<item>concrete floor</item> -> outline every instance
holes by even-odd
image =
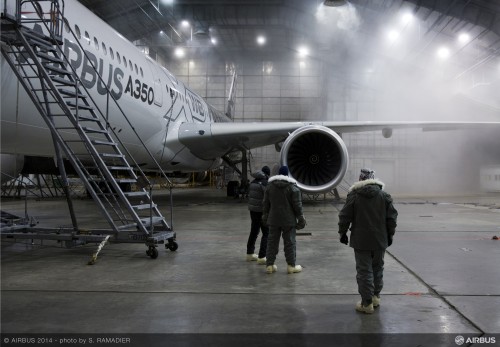
[[[1,337],[8,338],[46,333],[88,338],[88,334],[118,334],[112,336],[133,336],[128,346],[161,346],[168,340],[168,346],[215,345],[263,345],[435,346],[456,346],[456,336],[484,338],[471,341],[500,343],[500,241],[491,240],[493,236],[500,236],[500,194],[463,197],[394,197],[399,214],[397,233],[387,255],[381,305],[373,315],[357,313],[353,308],[358,299],[353,249],[338,242],[337,230],[338,212],[342,205],[330,199],[318,201],[304,200],[304,210],[308,225],[297,239],[297,263],[304,267],[303,273],[288,275],[281,245],[277,261],[278,273],[267,275],[264,266],[244,261],[250,224],[246,201],[227,197],[225,191],[207,188],[174,190],[174,228],[177,233],[178,250],[174,253],[161,247],[157,260],[147,257],[144,244],[109,244],[104,247],[95,265],[86,265],[96,248],[93,244],[71,249],[64,248],[51,241],[33,245],[2,240],[1,269]],[[69,225],[65,200],[47,199],[42,201],[28,200],[28,212],[39,219],[39,226]],[[80,225],[97,226],[101,219],[90,200],[75,200]],[[2,211],[24,215],[24,201],[2,199]],[[155,202],[160,203],[167,198],[156,192]]]

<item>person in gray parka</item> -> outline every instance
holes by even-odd
[[[280,237],[283,236],[285,257],[288,265],[287,272],[291,274],[301,272],[302,268],[300,265],[296,265],[296,230],[305,227],[306,223],[303,213],[302,206],[301,193],[295,180],[288,176],[288,166],[282,166],[279,170],[279,175],[274,176],[269,179],[267,188],[264,195],[263,216],[263,222],[269,226],[269,233],[266,258],[266,273],[272,273],[276,271],[277,267],[274,263],[279,249]]]
[[[354,248],[356,265],[358,289],[362,299],[356,306],[358,312],[374,313],[374,307],[380,306],[380,293],[383,287],[384,254],[387,247],[391,245],[397,224],[398,211],[394,208],[391,195],[384,191],[384,183],[374,178],[374,171],[367,169],[362,169],[360,174],[359,181],[350,188],[344,206],[339,214],[339,225],[340,242],[347,245],[349,241],[347,234],[350,225],[350,247]]]
[[[254,173],[253,175],[254,179],[249,186],[248,201],[248,208],[250,212],[251,222],[251,228],[247,243],[246,261],[257,261],[257,264],[264,265],[266,264],[266,259],[267,243],[269,228],[262,223],[263,207],[263,201],[264,195],[270,174],[270,169],[268,166],[264,166],[261,170]],[[258,255],[254,253],[256,241],[261,229],[262,234],[259,251]]]

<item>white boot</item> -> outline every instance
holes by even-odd
[[[362,312],[370,314],[374,313],[374,310],[373,303],[368,304],[370,305],[364,306],[362,303],[362,301],[359,301],[356,305],[356,311],[361,312]]]
[[[265,257],[261,258],[258,258],[257,260],[257,264],[260,265],[265,265],[266,263],[267,258]]]
[[[256,254],[247,254],[246,257],[246,261],[257,261],[258,257],[258,255]]]
[[[373,306],[374,308],[379,306],[380,304],[380,300],[381,302],[380,296],[373,295],[372,300]]]
[[[297,265],[293,266],[288,265],[287,271],[289,273],[287,274],[298,273],[302,271],[302,269],[301,265]]]
[[[272,273],[277,271],[277,266],[275,265],[270,265],[266,267],[266,271],[268,274],[272,274]]]

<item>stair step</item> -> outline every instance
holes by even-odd
[[[155,225],[161,224],[164,220],[164,217],[153,216],[152,220],[152,224]],[[144,226],[150,226],[151,224],[151,219],[149,218],[142,218],[141,221]]]
[[[148,194],[147,192],[143,191],[139,191],[135,192],[124,192],[124,195],[128,197],[134,197],[143,196],[147,196]]]
[[[48,70],[55,72],[59,74],[71,75],[74,74],[70,71],[57,67],[53,66],[49,64],[44,64],[44,67]]]
[[[84,94],[77,92],[74,90],[62,89],[58,88],[58,91],[62,94],[73,97],[83,98],[87,97]]]
[[[92,140],[91,142],[95,145],[103,145],[116,146],[117,144],[113,142],[102,141],[98,140]]]
[[[57,51],[57,49],[53,46],[51,46],[51,43],[38,38],[30,37],[29,36],[28,41],[31,45],[38,46],[42,48],[47,51]]]
[[[45,53],[41,52],[37,52],[37,56],[41,57],[43,59],[49,60],[53,62],[60,63],[64,63],[64,61],[57,57],[49,55]]]
[[[94,110],[94,108],[90,106],[78,103],[78,104],[72,101],[67,101],[66,104],[71,107],[76,108],[90,110]]]
[[[131,171],[132,169],[131,167],[117,166],[109,166],[108,169],[111,170],[116,170]]]
[[[91,121],[95,122],[99,121],[99,119],[94,117],[78,116],[78,120],[81,121]]]
[[[70,81],[60,77],[56,76],[51,76],[51,80],[55,82],[69,86],[74,86],[76,85],[74,81]]]
[[[88,133],[96,133],[107,134],[108,132],[107,130],[97,129],[95,129],[87,127],[82,127],[83,130]]]
[[[135,183],[138,181],[135,179],[116,179],[116,182],[121,183]]]
[[[106,153],[101,153],[99,154],[103,157],[114,158],[123,158],[126,157],[122,154]]]
[[[44,34],[24,27],[23,28],[21,31],[24,32],[22,33],[31,38],[45,40],[49,43],[50,38]]]
[[[153,208],[154,208],[158,205],[154,204],[150,205],[151,204],[142,204],[140,205],[133,205],[132,207],[137,210],[143,210]]]

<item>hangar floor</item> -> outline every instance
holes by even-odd
[[[250,226],[250,218],[245,201],[226,196],[225,191],[207,188],[174,190],[174,223],[179,248],[175,253],[160,247],[160,256],[155,261],[148,257],[143,244],[109,244],[104,247],[95,265],[86,265],[97,246],[91,244],[70,250],[48,241],[41,244],[2,242],[1,269],[1,335],[12,334],[130,334],[140,340],[152,333],[167,335],[173,345],[198,345],[181,340],[205,337],[220,338],[234,346],[238,339],[263,345],[282,342],[292,335],[296,346],[306,339],[321,339],[307,345],[332,345],[332,341],[347,339],[345,344],[377,346],[396,345],[452,346],[458,335],[480,337],[495,336],[500,342],[500,241],[492,240],[493,236],[500,236],[500,194],[462,197],[416,197],[394,196],[399,215],[397,233],[387,255],[381,306],[371,315],[358,313],[353,309],[358,299],[353,250],[337,241],[337,214],[343,203],[330,199],[315,201],[304,199],[304,210],[308,225],[297,239],[297,263],[304,267],[303,273],[288,275],[281,244],[277,260],[278,272],[271,275],[265,273],[265,266],[245,261],[246,243]],[[65,200],[28,200],[28,212],[39,219],[39,226],[68,225]],[[90,200],[75,200],[75,207],[81,224],[92,224],[100,219]],[[24,215],[24,201],[3,199],[2,211]],[[161,205],[162,196],[157,193],[155,201]]]

